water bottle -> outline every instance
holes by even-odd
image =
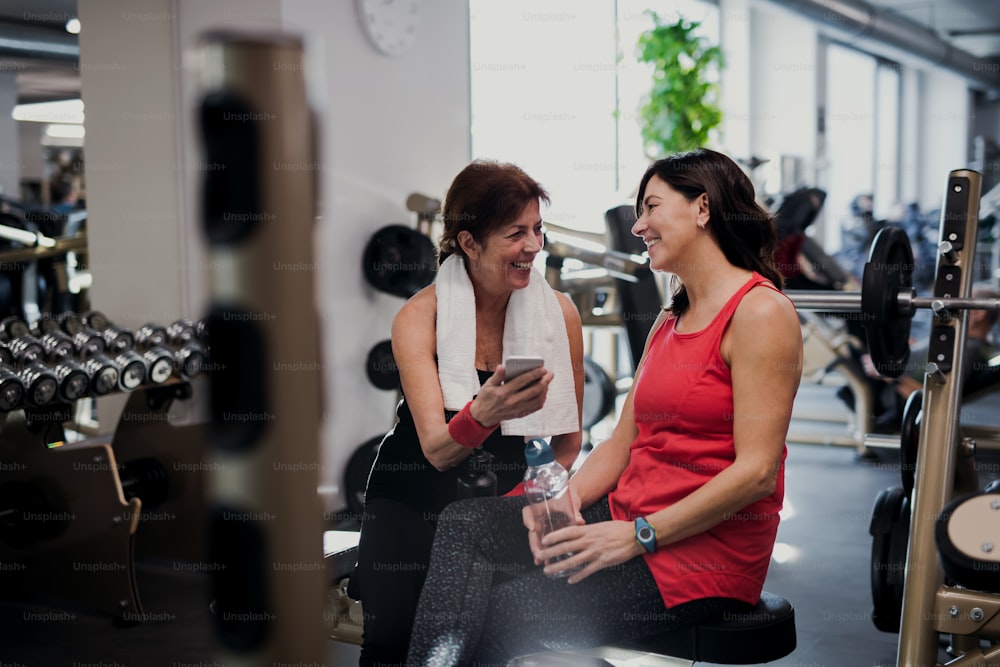
[[[494,472],[489,469],[489,464],[493,458],[489,452],[477,447],[461,464],[457,482],[457,498],[462,499],[478,497],[489,497],[497,495],[497,478]]]
[[[543,439],[533,439],[526,442],[525,453],[527,468],[524,479],[525,494],[532,512],[540,538],[554,531],[573,524],[574,510],[569,492],[569,475],[566,469],[557,461],[549,444]],[[551,559],[550,563],[565,559],[574,554],[567,554]],[[566,571],[554,576],[562,577],[569,576],[573,571]]]

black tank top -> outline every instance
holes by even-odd
[[[366,489],[366,499],[383,498],[404,502],[425,512],[432,521],[448,504],[457,499],[457,482],[462,465],[443,471],[436,470],[426,459],[420,446],[412,416],[404,396],[397,407],[397,422],[381,443]],[[505,494],[522,482],[526,467],[523,436],[503,436],[497,427],[481,446],[493,456],[489,468],[497,477],[499,495]],[[485,382],[493,373],[478,370],[480,384]],[[446,422],[450,420],[457,412],[445,411]]]

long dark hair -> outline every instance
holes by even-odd
[[[454,179],[447,193],[442,210],[444,228],[439,241],[438,256],[439,264],[452,254],[464,254],[456,239],[462,230],[470,232],[477,243],[482,244],[485,238],[493,231],[516,220],[530,202],[541,200],[549,204],[549,196],[545,189],[516,165],[483,159],[478,159],[465,167]]]
[[[674,155],[656,161],[647,169],[640,183],[635,208],[637,217],[642,215],[644,194],[649,181],[655,175],[691,202],[703,193],[707,195],[710,216],[707,228],[729,262],[735,266],[758,272],[780,289],[784,284],[775,259],[778,242],[776,226],[773,216],[757,202],[752,182],[735,162],[721,153],[707,149],[699,149]],[[684,313],[690,304],[686,290],[682,284],[673,296],[669,310],[678,316]]]

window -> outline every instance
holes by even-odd
[[[604,233],[604,211],[630,199],[648,163],[642,151],[638,127],[638,107],[649,86],[649,67],[635,61],[635,47],[639,34],[653,25],[644,11],[652,8],[668,21],[681,13],[687,20],[704,22],[702,28],[713,43],[718,41],[718,7],[698,0],[660,0],[653,2],[634,0],[504,0],[470,0],[472,156],[514,162],[548,188],[553,204],[542,216],[550,223],[583,231]]]

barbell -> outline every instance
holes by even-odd
[[[1000,299],[984,298],[963,298],[947,293],[947,286],[939,297],[917,297],[912,278],[914,259],[909,240],[904,230],[896,227],[884,227],[875,237],[866,263],[860,292],[790,290],[785,293],[798,309],[860,314],[871,358],[875,367],[882,376],[895,378],[901,376],[909,356],[909,339],[911,322],[916,309],[929,309],[938,317],[946,319],[953,310],[1000,310]],[[956,267],[946,266],[938,272],[939,287],[953,281],[956,290],[960,287]],[[947,241],[939,245],[940,254],[952,260],[954,250]]]

